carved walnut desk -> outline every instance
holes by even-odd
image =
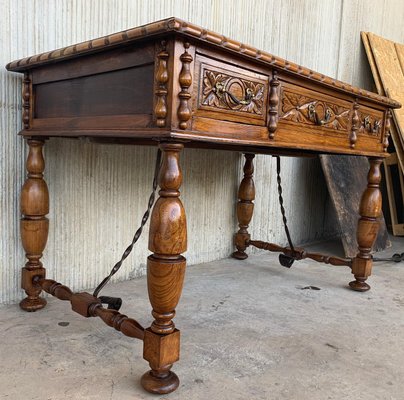
[[[23,129],[20,133],[27,141],[29,148],[27,163],[28,176],[21,193],[21,236],[28,261],[22,271],[22,286],[28,295],[20,304],[25,311],[33,311],[43,308],[47,302],[40,296],[42,289],[60,299],[70,301],[73,310],[86,317],[99,317],[110,326],[144,342],[144,356],[152,369],[142,377],[143,388],[154,393],[167,393],[176,389],[180,382],[170,367],[179,359],[180,333],[175,327],[173,320],[182,289],[186,260],[182,255],[187,249],[186,219],[179,192],[182,178],[179,160],[183,146],[240,151],[246,156],[244,175],[238,194],[237,213],[240,229],[235,235],[236,259],[247,258],[246,249],[251,245],[282,253],[292,259],[311,258],[317,261],[350,267],[354,276],[350,286],[353,290],[364,291],[369,289],[366,279],[371,274],[372,262],[371,249],[378,231],[378,218],[381,212],[380,165],[387,153],[391,108],[401,107],[395,101],[341,82],[264,52],[175,18],[171,18],[93,40],[15,61],[7,65],[8,70],[23,73]],[[104,308],[99,298],[88,293],[73,293],[69,288],[45,277],[45,270],[40,261],[48,236],[48,188],[43,178],[44,164],[42,148],[46,139],[60,137],[84,137],[97,142],[158,145],[163,155],[159,171],[159,196],[151,215],[147,277],[149,295],[154,320],[147,329],[116,310]],[[358,253],[353,260],[308,253],[304,250],[251,240],[247,229],[252,217],[254,204],[253,159],[255,153],[299,156],[329,153],[368,156],[370,165],[368,184],[359,206]]]

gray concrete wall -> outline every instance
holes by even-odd
[[[19,241],[19,191],[24,178],[24,163],[26,152],[23,142],[16,134],[21,128],[21,76],[5,72],[4,65],[11,60],[75,43],[170,16],[176,16],[299,63],[325,74],[369,87],[370,75],[360,44],[359,30],[369,30],[403,42],[404,1],[396,0],[375,1],[335,0],[238,0],[234,1],[174,0],[138,1],[118,0],[0,0],[2,14],[0,28],[0,123],[1,137],[0,178],[1,182],[0,205],[1,230],[0,241],[0,304],[18,301],[23,294],[20,288],[20,269],[25,261],[22,247]],[[49,277],[59,280],[76,290],[94,286],[108,271],[131,239],[145,208],[150,188],[155,150],[147,148],[97,145],[70,140],[51,140],[46,147],[46,177],[51,194],[50,235],[43,259]],[[232,250],[232,235],[236,228],[235,201],[241,169],[240,154],[205,150],[186,150],[182,162],[184,170],[183,200],[187,211],[189,235],[189,249],[186,255],[190,264],[204,262],[227,257]],[[335,234],[334,224],[327,222],[327,193],[318,160],[289,159],[283,161],[283,176],[286,205],[295,242],[306,242],[320,239],[325,231],[329,235]],[[256,160],[257,202],[251,230],[255,238],[285,242],[277,201],[274,159],[260,156]],[[115,279],[124,280],[144,274],[147,251],[147,230],[134,252]]]

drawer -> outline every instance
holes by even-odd
[[[266,112],[268,92],[268,76],[257,72],[242,68],[200,55],[196,57],[195,70],[195,90],[198,94],[195,98],[193,106],[193,112],[194,116],[238,122],[264,126],[267,117]]]
[[[373,109],[356,101],[354,97],[336,97],[322,91],[313,90],[284,80],[280,76],[280,97],[278,126],[275,135],[275,141],[284,145],[307,147],[340,151],[350,150],[383,152],[382,136],[384,115],[382,110]]]
[[[380,111],[366,107],[367,106],[360,105],[359,110],[358,110],[360,126],[358,131],[358,135],[363,135],[371,137],[380,139],[383,131],[383,123],[384,115],[383,111]]]
[[[301,127],[312,128],[314,127],[327,130],[336,134],[347,135],[351,127],[352,103],[307,89],[287,83],[281,82],[281,97],[279,115],[279,122],[296,125]]]

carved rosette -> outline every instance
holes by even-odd
[[[155,92],[156,98],[156,102],[154,111],[156,118],[156,123],[158,127],[163,127],[166,125],[167,109],[167,93],[168,95],[167,85],[169,78],[167,66],[167,62],[169,55],[166,49],[166,42],[162,40],[161,45],[162,49],[157,56],[156,86]]]
[[[278,87],[280,83],[277,77],[277,71],[273,70],[273,77],[270,82],[269,104],[268,123],[269,138],[272,139],[274,138],[274,134],[277,128],[278,113],[279,97],[278,91]]]
[[[352,121],[351,131],[349,137],[350,147],[354,150],[357,139],[357,133],[360,127],[360,119],[358,109],[359,111],[359,105],[357,101],[356,99],[355,102],[353,106]]]
[[[386,122],[384,135],[383,142],[383,146],[384,152],[387,152],[389,144],[389,138],[391,134],[391,123],[392,113],[390,109],[387,111],[386,118]]]
[[[263,110],[264,84],[254,82],[239,77],[235,77],[221,72],[204,69],[203,76],[203,83],[201,105],[228,110],[239,111],[262,116]]]
[[[349,124],[349,109],[326,101],[316,99],[286,90],[283,90],[281,111],[282,113],[279,118],[280,119],[301,124],[315,125],[336,130],[337,131],[346,131]]]
[[[190,65],[193,60],[192,55],[188,53],[189,43],[184,44],[185,51],[180,57],[182,68],[179,75],[179,82],[181,89],[180,93],[178,94],[180,102],[177,113],[179,120],[179,125],[180,129],[187,129],[187,122],[191,117],[191,110],[189,106],[189,102],[191,95],[189,92],[189,88],[192,83],[192,75],[190,69]]]
[[[30,117],[30,91],[31,81],[28,72],[24,72],[23,89],[22,95],[23,101],[23,114],[22,116],[24,129],[29,129]]]

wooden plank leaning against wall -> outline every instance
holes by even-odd
[[[367,56],[377,91],[380,95],[386,95],[390,97],[394,94],[399,101],[404,101],[404,45],[399,44],[368,32],[361,32],[362,41],[364,45]],[[399,236],[404,235],[404,222],[398,218],[402,218],[404,203],[404,181],[403,177],[404,167],[404,112],[401,110],[393,110],[393,123],[391,129],[392,145],[393,152],[389,158],[384,161],[384,166],[386,185],[391,219],[391,223],[393,234]],[[392,168],[394,165],[397,169],[398,175],[398,182],[394,184],[392,176]],[[401,191],[400,195],[397,191]]]

